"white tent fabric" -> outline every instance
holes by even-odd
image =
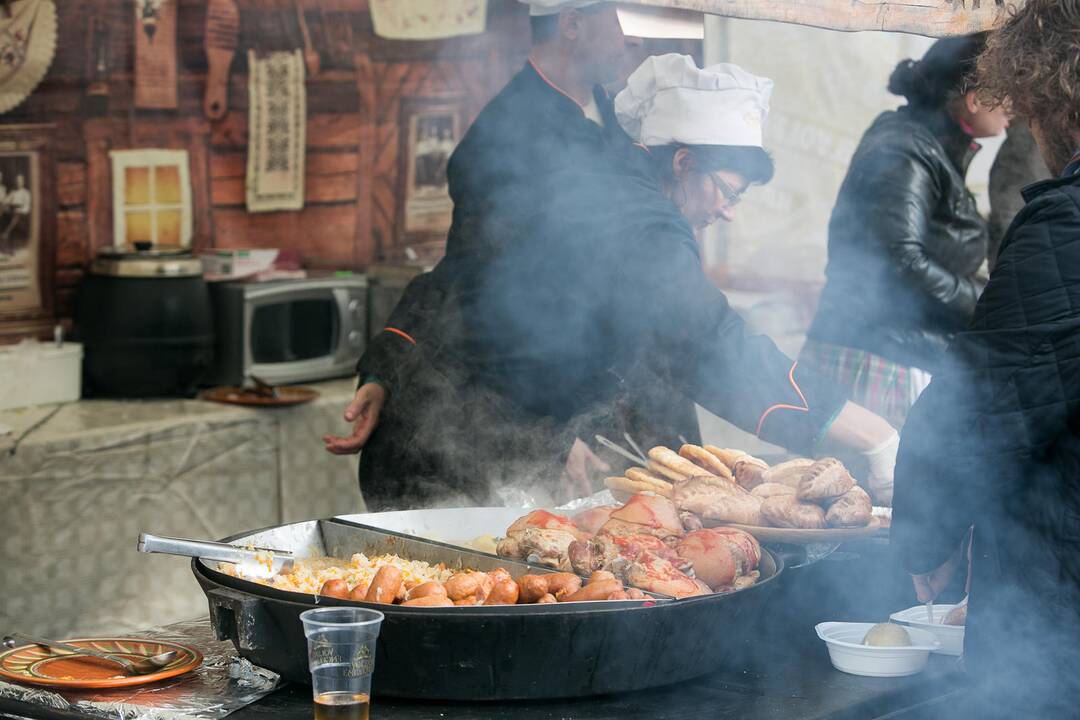
[[[918,34],[936,37],[970,33],[991,28],[1007,5],[1021,6],[1025,0],[888,0],[745,0],[628,0],[637,4],[693,10],[709,14],[738,18],[776,21],[844,31],[878,30]]]

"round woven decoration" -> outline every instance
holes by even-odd
[[[53,0],[17,0],[7,5],[12,15],[8,17],[0,6],[0,113],[6,112],[23,102],[44,78],[54,57],[57,43],[57,14]]]

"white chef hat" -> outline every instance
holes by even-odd
[[[537,16],[552,15],[564,10],[580,8],[606,1],[607,0],[519,0],[530,6],[530,16]]]
[[[690,55],[667,54],[648,58],[629,78],[627,87],[615,98],[615,112],[621,126],[637,142],[649,147],[677,143],[692,145],[722,145],[762,147],[764,123],[768,112],[773,83],[770,79],[754,76],[734,64],[724,63],[698,69]]]

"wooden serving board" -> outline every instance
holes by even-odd
[[[870,524],[860,528],[798,529],[754,526],[703,520],[704,527],[733,527],[752,534],[759,542],[768,543],[804,544],[857,541],[868,538],[878,532],[880,528],[879,518],[872,518]]]
[[[145,8],[146,17],[141,3],[135,3],[135,78],[134,101],[136,107],[154,109],[176,109],[178,104],[177,0],[165,0],[159,6]]]

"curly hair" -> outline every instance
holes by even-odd
[[[1028,0],[1020,10],[1011,5],[1001,25],[991,34],[977,64],[978,92],[983,103],[995,107],[1006,103],[1019,118],[1036,121],[1046,142],[1054,144],[1054,154],[1067,156],[1074,151],[1075,135],[1080,129],[1080,0]]]

